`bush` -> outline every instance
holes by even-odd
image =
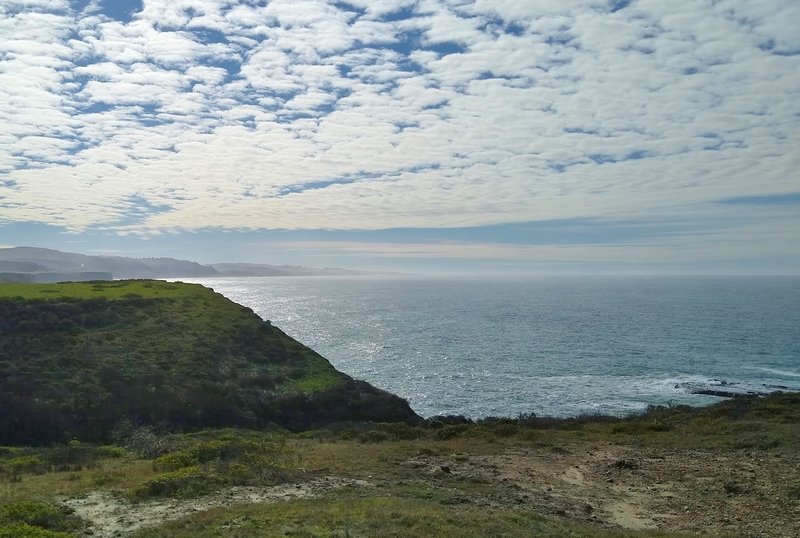
[[[257,460],[262,463],[268,461],[270,465],[275,466],[275,459],[283,453],[284,446],[263,440],[258,441],[237,439],[219,439],[204,442],[160,457],[155,460],[154,465],[157,470],[170,471],[192,466],[196,466],[213,462],[225,462],[242,461],[246,463]]]
[[[446,425],[436,430],[434,436],[436,439],[443,440],[447,440],[459,437],[465,434],[469,431],[468,425],[464,424],[456,424],[452,425]]]
[[[121,447],[110,445],[99,446],[99,450],[103,452],[104,456],[111,458],[122,458],[128,455],[127,450]]]
[[[390,440],[392,437],[389,433],[379,430],[370,430],[360,433],[357,440],[362,443],[378,443]]]
[[[224,485],[258,485],[282,483],[294,476],[280,460],[285,453],[283,444],[261,439],[251,439],[231,438],[227,436],[220,439],[208,440],[160,457],[154,461],[155,469],[164,473],[149,481],[135,491],[137,497],[170,496],[182,496],[186,497],[204,494]]]
[[[8,536],[16,538],[25,536],[40,537],[54,537],[69,536],[69,533],[78,529],[83,525],[83,521],[66,508],[39,501],[26,501],[0,505],[0,537]]]
[[[71,442],[65,446],[56,446],[44,450],[40,453],[41,457],[45,459],[51,468],[57,471],[76,471],[86,468],[91,468],[97,466],[97,460],[106,456],[106,451],[91,445],[85,445],[75,442]]]
[[[192,466],[159,475],[144,484],[135,490],[134,495],[140,497],[184,496],[189,497],[211,492],[226,483],[224,478],[212,472],[205,472],[197,466]]]
[[[150,426],[135,426],[129,421],[125,420],[116,426],[112,434],[114,441],[123,445],[125,449],[142,458],[155,458],[181,449],[186,446],[186,442],[181,436],[158,431]]]
[[[32,455],[26,455],[8,459],[3,465],[10,474],[31,473],[44,473],[47,469],[45,464],[39,457]]]
[[[486,432],[490,434],[490,436],[509,437],[518,433],[519,429],[519,422],[515,419],[500,417],[487,417],[480,420],[479,423]]]

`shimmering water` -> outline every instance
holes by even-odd
[[[677,383],[715,379],[739,382],[778,384],[800,389],[800,278],[759,277],[695,278],[543,278],[509,281],[371,277],[367,278],[248,278],[195,280],[246,306],[330,360],[337,369],[404,397],[420,415],[449,414],[514,416],[523,412],[560,416],[589,412],[624,414],[653,404],[676,403],[705,404],[717,398],[687,394]]]

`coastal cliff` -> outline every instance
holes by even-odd
[[[74,438],[85,440],[106,440],[122,421],[143,425],[164,425],[178,430],[218,427],[264,427],[274,423],[294,430],[340,421],[416,422],[421,420],[402,399],[335,370],[328,361],[245,308],[200,285],[154,281],[119,281],[57,284],[0,284],[0,429],[0,444],[57,442]]]

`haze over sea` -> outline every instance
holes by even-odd
[[[546,277],[512,280],[373,277],[253,278],[193,279],[246,306],[327,358],[336,368],[408,399],[420,415],[515,416],[521,413],[555,416],[594,413],[628,414],[652,404],[707,404],[718,398],[690,394],[677,383],[716,380],[744,383],[780,385],[800,390],[800,277]]]

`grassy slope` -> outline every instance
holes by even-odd
[[[111,282],[48,284],[0,284],[0,408],[0,442],[45,442],[64,439],[108,439],[111,430],[125,418],[137,423],[157,424],[162,422],[182,427],[235,426],[261,426],[274,422],[295,428],[335,420],[373,419],[382,420],[412,420],[416,418],[404,401],[339,373],[323,358],[258,317],[251,311],[199,285],[153,281],[123,281]]]

